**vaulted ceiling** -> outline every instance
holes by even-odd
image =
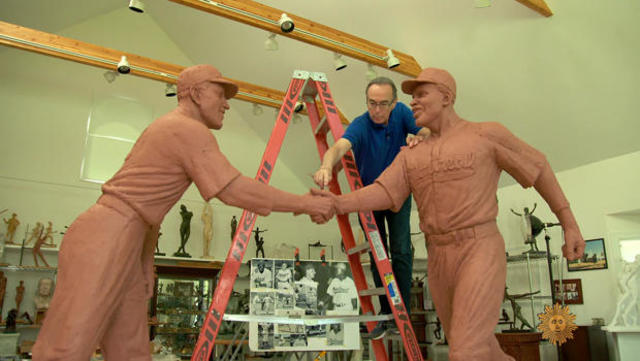
[[[422,67],[435,66],[448,69],[457,79],[459,92],[456,108],[461,117],[474,121],[500,121],[517,135],[547,154],[555,170],[564,170],[640,149],[637,139],[640,129],[635,106],[640,80],[640,52],[637,42],[640,31],[640,4],[636,2],[586,2],[579,0],[546,1],[555,14],[547,18],[515,1],[493,1],[490,7],[476,8],[473,1],[414,0],[404,1],[361,0],[335,1],[266,0],[258,2],[357,36],[413,56]],[[340,71],[333,70],[333,52],[278,35],[279,51],[265,51],[263,45],[269,32],[166,0],[147,0],[145,14],[129,12],[126,0],[83,1],[5,0],[0,10],[0,20],[55,34],[65,35],[65,30],[82,22],[103,21],[104,33],[99,36],[75,36],[80,41],[120,50],[171,63],[177,62],[161,51],[139,53],[142,43],[154,41],[145,32],[132,29],[126,38],[110,38],[110,29],[122,26],[117,22],[104,21],[124,17],[147,17],[172,41],[190,63],[175,64],[182,66],[208,62],[216,66],[228,77],[283,91],[287,88],[292,72],[297,69],[323,72],[327,74],[334,97],[343,113],[350,119],[363,112],[366,63],[345,57],[348,67]],[[316,165],[315,146],[305,141],[293,142],[294,151],[285,154],[283,159],[300,178],[306,178]],[[262,116],[253,116],[250,103],[235,101],[231,104],[248,122],[248,126],[266,140],[275,115],[268,109]],[[409,77],[377,66],[376,71],[399,82]],[[408,103],[410,98],[401,94],[400,99]]]

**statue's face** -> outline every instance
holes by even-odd
[[[48,279],[44,279],[40,282],[38,290],[39,291],[39,295],[44,296],[49,296],[51,292],[52,286],[52,281]]]
[[[550,329],[554,332],[562,332],[566,328],[566,324],[564,318],[561,316],[552,316],[550,320]]]

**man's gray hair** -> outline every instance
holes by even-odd
[[[365,96],[368,97],[368,92],[369,88],[373,85],[387,85],[391,86],[392,90],[392,94],[393,98],[392,101],[395,101],[397,98],[397,89],[395,83],[390,78],[384,77],[377,77],[370,81],[367,86],[365,92]]]

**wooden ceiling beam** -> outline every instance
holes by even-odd
[[[546,17],[549,17],[553,15],[553,13],[544,0],[515,0],[527,7],[537,12]]]
[[[176,84],[179,74],[185,67],[156,60],[138,55],[104,47],[57,35],[36,30],[0,21],[0,44],[41,54],[115,71],[122,55],[126,55],[131,68],[130,74],[141,77],[163,82]],[[240,87],[235,99],[251,102],[279,109],[285,96],[284,92],[238,80],[225,78],[234,82]],[[348,120],[340,113],[342,123],[349,124]]]
[[[290,13],[249,0],[170,0],[170,1],[259,28],[276,34],[294,39],[382,67],[387,69],[386,52],[390,47],[377,44],[367,40],[312,21]],[[423,69],[412,56],[392,49],[394,55],[400,62],[399,66],[389,69],[415,78]],[[283,12],[294,21],[295,26],[294,31],[287,33],[281,32],[278,22]]]

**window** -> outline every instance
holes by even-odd
[[[146,106],[135,100],[119,97],[109,97],[95,100],[87,122],[87,134],[84,155],[81,168],[81,179],[90,182],[102,183],[111,178],[120,167],[136,140],[144,129],[152,120],[152,111],[150,107]]]

